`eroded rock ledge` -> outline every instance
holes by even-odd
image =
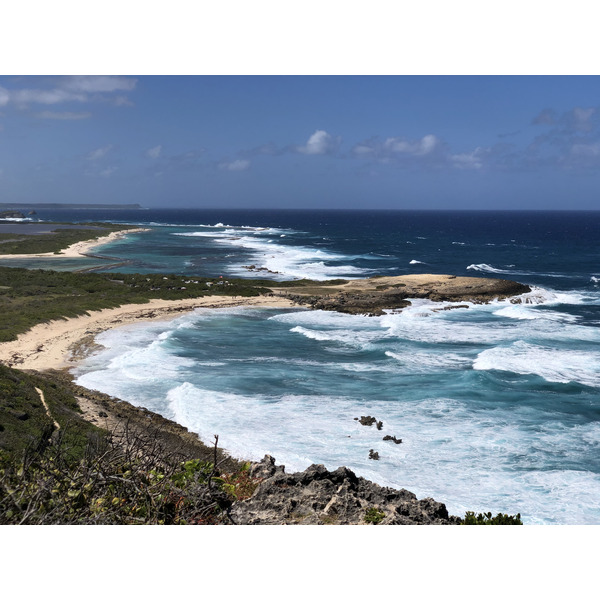
[[[275,466],[275,459],[267,454],[261,462],[253,463],[250,472],[251,477],[261,477],[262,481],[249,499],[233,505],[230,515],[236,524],[352,524],[427,525],[460,524],[460,518],[449,515],[445,505],[430,498],[420,500],[408,490],[384,487],[357,476],[345,466],[329,472],[323,465],[312,465],[302,472],[286,474],[283,466]]]
[[[286,297],[300,304],[307,304],[313,309],[329,310],[353,314],[381,315],[386,310],[400,309],[409,306],[411,298],[424,298],[439,301],[485,303],[497,299],[509,298],[532,291],[529,286],[509,280],[448,275],[421,274],[391,277],[376,277],[368,279],[344,281],[334,285],[325,283],[291,288],[273,288],[273,293]]]

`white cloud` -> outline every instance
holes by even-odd
[[[31,103],[46,104],[51,105],[66,102],[83,102],[87,100],[86,94],[76,93],[61,89],[56,88],[51,90],[35,89],[22,89],[9,92],[10,100],[18,105],[25,105]]]
[[[314,134],[311,135],[306,144],[306,145],[298,147],[298,151],[305,154],[314,155],[323,155],[332,152],[337,144],[338,140],[334,139],[330,134],[323,130],[316,130]]]
[[[156,159],[160,156],[162,149],[162,145],[158,145],[152,148],[151,148],[146,151],[146,156],[150,158]]]
[[[359,156],[367,156],[372,154],[376,151],[371,147],[366,145],[358,144],[352,150],[353,153]]]
[[[580,107],[575,107],[572,112],[572,116],[575,128],[580,131],[588,131],[592,128],[591,117],[595,114],[596,110],[594,107],[585,109]]]
[[[63,112],[43,111],[34,115],[37,118],[47,119],[62,120],[77,120],[86,119],[91,117],[91,112]]]
[[[4,106],[7,105],[10,99],[10,95],[8,91],[4,88],[0,86],[0,106]]]
[[[111,176],[118,168],[119,167],[110,166],[105,169],[101,171],[100,171],[99,175],[102,177],[107,178]]]
[[[131,92],[136,86],[137,82],[135,78],[119,76],[66,76],[41,80],[45,84],[51,83],[50,87],[9,89],[0,86],[0,107],[10,102],[15,104],[18,108],[25,108],[30,104],[40,104],[49,105],[70,102],[110,101],[117,105],[132,105],[125,95],[112,96],[116,92]]]
[[[87,159],[90,160],[97,160],[102,158],[111,150],[113,146],[112,145],[109,145],[102,147],[95,150],[91,152],[87,155]]]
[[[483,160],[486,154],[488,154],[488,150],[478,147],[470,153],[454,154],[449,157],[454,166],[460,169],[480,169],[483,165]]]
[[[388,138],[384,143],[384,149],[394,153],[398,153],[407,154],[415,156],[424,156],[431,153],[435,148],[439,146],[439,139],[435,136],[430,134],[425,136],[420,140],[414,141],[410,141],[400,138]]]
[[[223,162],[219,164],[219,168],[224,170],[231,171],[240,171],[247,170],[250,166],[250,161],[243,159],[239,159],[231,162]]]
[[[94,93],[108,93],[118,91],[132,91],[137,84],[137,80],[133,78],[120,76],[71,76],[64,78],[61,87],[75,92]]]
[[[571,149],[571,154],[579,156],[588,157],[595,157],[600,155],[600,143],[596,142],[587,144],[583,143],[574,144]]]

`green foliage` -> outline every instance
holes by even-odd
[[[214,472],[213,464],[195,459],[178,463],[155,445],[134,435],[127,438],[126,447],[110,438],[89,443],[80,459],[75,460],[63,436],[46,447],[31,449],[20,459],[7,452],[0,452],[0,524],[206,524],[227,522],[227,512],[236,496],[227,492],[223,477],[211,477]],[[235,480],[235,473],[224,476],[229,481]]]
[[[91,224],[85,224],[96,228],[66,229],[56,229],[50,234],[34,234],[30,235],[23,233],[0,234],[0,254],[24,254],[57,253],[71,245],[78,242],[96,239],[107,235],[113,232],[136,228],[136,226],[120,225],[115,225],[103,223]]]
[[[385,513],[379,510],[374,507],[371,507],[366,510],[364,520],[366,523],[375,525],[380,523],[385,517]]]
[[[520,513],[516,515],[511,515],[499,513],[493,518],[491,512],[475,514],[473,511],[467,511],[461,524],[466,525],[523,525]]]
[[[198,459],[193,459],[188,461],[181,463],[180,470],[173,474],[171,479],[176,485],[183,486],[193,482],[205,484],[209,479],[213,470],[213,464],[207,461],[201,461]]]
[[[239,472],[235,473],[229,473],[222,475],[219,479],[222,489],[236,500],[240,501],[250,498],[260,483],[261,479],[251,477],[249,471],[250,464],[245,462]]]
[[[35,375],[12,369],[0,364],[0,448],[19,457],[29,448],[38,444],[46,445],[54,430],[53,418],[65,430],[64,435],[71,456],[76,459],[81,457],[90,438],[102,435],[102,431],[82,419],[75,396],[64,388]],[[42,390],[52,416],[48,416],[35,387]]]
[[[200,278],[177,275],[55,272],[47,270],[0,267],[0,342],[10,341],[37,324],[67,317],[77,317],[90,311],[116,307],[126,304],[143,304],[152,299],[176,300],[211,296],[257,296],[271,291],[260,282],[240,279]]]

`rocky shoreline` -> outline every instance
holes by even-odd
[[[302,472],[287,474],[284,466],[275,464],[275,459],[268,455],[258,462],[239,461],[220,448],[207,446],[196,435],[180,425],[146,409],[136,407],[125,401],[75,385],[67,370],[37,370],[37,375],[70,388],[76,398],[85,420],[111,433],[113,440],[125,444],[133,436],[153,444],[164,456],[181,461],[196,459],[207,461],[216,461],[222,473],[238,472],[245,467],[255,487],[249,497],[235,501],[228,507],[226,523],[243,524],[461,524],[461,517],[449,515],[445,505],[431,498],[419,499],[407,490],[384,487],[358,476],[348,468],[342,466],[331,472],[322,465],[313,464]],[[425,298],[435,301],[481,303],[503,298],[510,298],[532,291],[528,286],[506,280],[438,275],[394,276],[362,280],[319,283],[307,282],[295,287],[271,288],[269,295],[317,309],[375,315],[409,306],[411,298]],[[382,429],[382,422],[371,416],[355,417],[363,425]],[[399,444],[403,441],[387,434],[383,439]],[[469,308],[464,304],[451,305],[438,309]],[[368,458],[378,460],[378,454],[372,450]]]
[[[308,305],[311,309],[334,311],[352,314],[367,314],[371,316],[381,315],[387,310],[398,310],[412,305],[410,299],[428,299],[434,301],[485,303],[497,299],[511,298],[532,291],[529,286],[513,281],[500,279],[423,274],[392,277],[377,277],[366,279],[341,282],[335,285],[326,285],[313,284],[302,287],[284,288],[273,288],[273,293],[287,298],[301,305]],[[463,305],[449,308],[467,308]]]
[[[224,473],[239,471],[244,464],[249,464],[248,475],[258,485],[248,499],[233,502],[223,523],[248,525],[257,524],[281,525],[302,524],[312,525],[327,524],[451,525],[460,524],[460,517],[449,515],[445,505],[430,498],[420,499],[407,490],[384,487],[358,476],[345,466],[329,472],[323,465],[312,464],[304,472],[286,473],[284,465],[278,465],[272,456],[266,455],[260,462],[239,461],[218,447],[217,456],[220,471]],[[71,375],[65,370],[51,370],[36,374],[50,381],[70,388],[77,400],[85,420],[110,432],[115,441],[124,443],[135,437],[156,446],[164,456],[181,461],[196,459],[212,461],[216,449],[203,443],[198,436],[177,423],[144,408],[136,407],[125,401],[74,384]]]

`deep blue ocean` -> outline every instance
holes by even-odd
[[[380,484],[409,489],[420,498],[430,496],[445,503],[452,514],[463,515],[466,510],[520,513],[525,523],[600,524],[600,212],[267,211],[244,210],[38,211],[40,219],[134,223],[152,228],[95,250],[125,263],[116,270],[131,272],[177,272],[192,276],[331,279],[426,273],[497,277],[520,281],[534,287],[517,305],[507,300],[461,310],[435,311],[442,303],[415,301],[409,309],[379,317],[352,316],[332,312],[246,308],[202,310],[169,321],[129,326],[100,334],[98,341],[106,349],[86,360],[76,371],[79,383],[149,408],[181,423],[210,443],[218,433],[220,445],[239,457],[257,460],[270,453],[291,472],[319,462],[331,469],[343,465]],[[46,264],[59,268],[103,264],[91,258],[65,263],[51,258]],[[383,430],[361,426],[354,418],[369,414],[384,422]],[[404,440],[398,445],[382,439],[388,433]],[[368,459],[370,448],[379,452],[380,461]]]

